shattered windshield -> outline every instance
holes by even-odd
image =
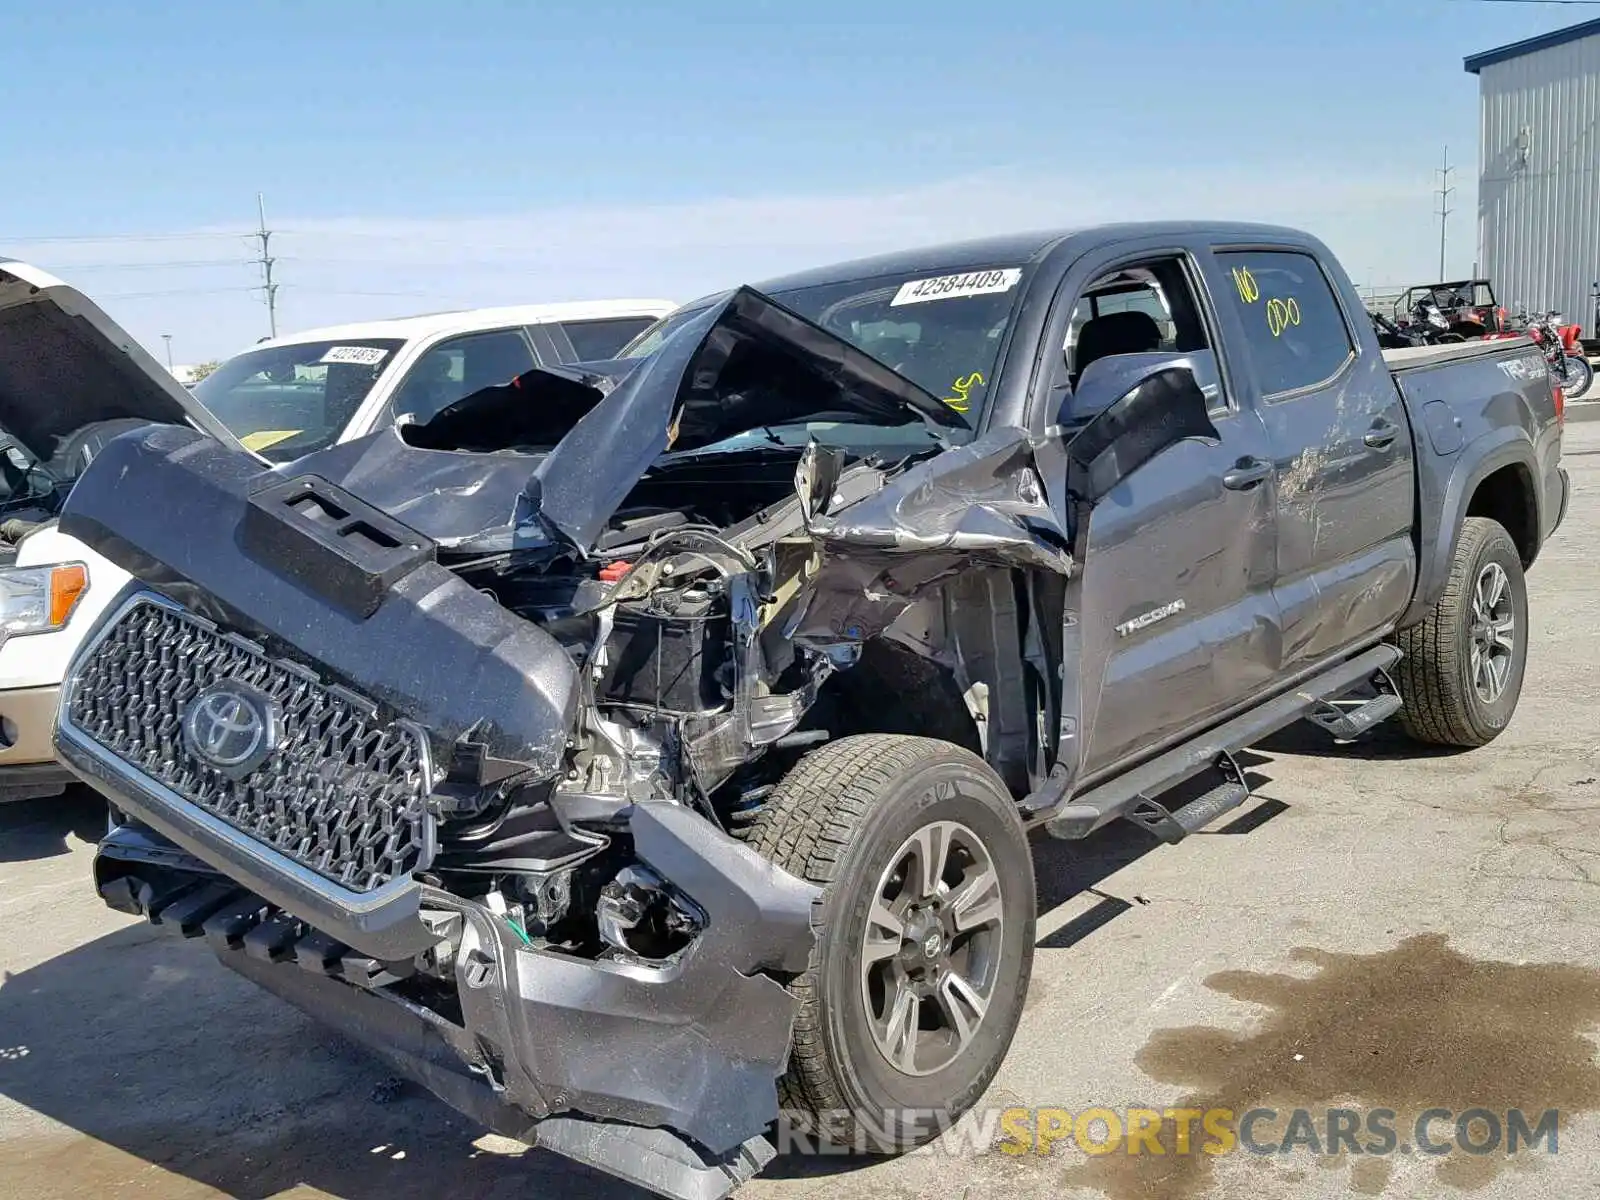
[[[957,273],[902,273],[770,292],[773,299],[881,361],[963,415],[968,425],[976,429],[999,363],[1000,351],[1026,277],[1024,268],[1001,266]],[[802,444],[812,436],[827,443],[844,438],[854,444],[927,440],[927,428],[910,417],[900,433],[869,434],[860,426],[824,421],[750,431],[727,441],[739,445],[752,440]],[[675,330],[709,306],[675,311],[647,331],[622,353],[627,357],[642,357],[654,352]]]
[[[229,360],[192,389],[195,396],[247,447],[272,461],[285,462],[333,444],[369,394],[375,382],[403,343],[400,339],[360,338],[283,345],[248,351]]]

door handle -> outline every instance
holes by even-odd
[[[1255,486],[1268,477],[1272,470],[1272,463],[1252,457],[1247,457],[1239,460],[1234,467],[1223,474],[1222,483],[1225,488],[1232,490],[1246,490]]]
[[[1363,441],[1368,448],[1381,449],[1388,447],[1397,437],[1399,430],[1398,426],[1387,421],[1380,421],[1371,428],[1364,436]]]

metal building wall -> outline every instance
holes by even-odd
[[[1481,100],[1479,239],[1481,267],[1506,307],[1556,308],[1584,326],[1584,336],[1595,336],[1593,285],[1600,277],[1600,70],[1600,36],[1592,36],[1483,67],[1480,74]]]

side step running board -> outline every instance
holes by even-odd
[[[1339,696],[1379,673],[1388,671],[1401,658],[1398,647],[1379,644],[1354,658],[1335,665],[1209,731],[1076,796],[1057,801],[1046,793],[1037,793],[1023,802],[1024,822],[1031,827],[1042,823],[1053,836],[1068,839],[1084,838],[1184,782],[1203,771],[1216,766],[1222,756],[1238,752],[1298,720],[1330,698]],[[1214,791],[1184,807],[1191,808],[1205,800],[1208,807],[1197,810],[1190,820],[1200,820],[1205,813],[1234,794]],[[1243,802],[1243,795],[1237,801],[1217,810],[1205,823]],[[1176,824],[1179,813],[1168,814]]]
[[[1169,809],[1158,800],[1141,796],[1125,815],[1126,819],[1141,826],[1168,844],[1175,844],[1240,807],[1250,797],[1250,790],[1242,770],[1231,753],[1224,751],[1219,756],[1214,768],[1221,780],[1215,786],[1176,809]]]
[[[1380,669],[1373,674],[1370,681],[1377,694],[1364,702],[1349,708],[1340,708],[1330,700],[1321,701],[1306,719],[1323,729],[1338,741],[1351,741],[1367,730],[1398,713],[1403,705],[1398,688],[1386,669]]]

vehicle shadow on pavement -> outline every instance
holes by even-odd
[[[1039,949],[1063,949],[1072,947],[1144,901],[1142,897],[1123,897],[1100,890],[1102,882],[1165,844],[1152,833],[1130,821],[1118,820],[1081,842],[1058,840],[1041,831],[1033,837],[1038,912],[1041,917],[1087,893],[1098,899],[1092,907],[1036,941]],[[1286,811],[1289,806],[1272,798],[1254,797],[1232,819],[1201,834],[1244,835]],[[1253,791],[1270,782],[1269,777],[1251,769],[1270,760],[1247,751],[1235,755]],[[1162,802],[1175,809],[1209,785],[1208,781],[1197,779],[1192,787],[1180,788],[1162,796]]]
[[[0,862],[21,862],[58,856],[70,852],[69,834],[86,843],[96,843],[105,832],[107,821],[105,801],[89,787],[71,785],[61,795],[0,804]]]
[[[1396,718],[1377,726],[1353,742],[1337,743],[1323,730],[1304,720],[1286,727],[1260,743],[1258,749],[1265,754],[1286,754],[1374,761],[1454,757],[1469,752],[1463,747],[1422,743],[1406,736]]]
[[[408,1197],[576,1197],[591,1200],[640,1200],[646,1193],[547,1152],[498,1153],[501,1139],[477,1148],[484,1131],[417,1088],[395,1090],[384,1066],[222,967],[202,942],[185,942],[172,932],[139,922],[0,980],[0,1168],[9,1195],[35,1197],[160,1195],[166,1200],[208,1196],[207,1187],[244,1200],[263,1200],[302,1185],[344,1200],[403,1200]],[[67,1127],[67,1134],[8,1110],[11,1101]]]

